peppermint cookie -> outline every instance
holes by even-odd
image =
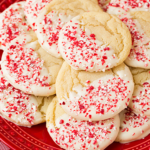
[[[20,34],[27,33],[34,34],[31,29],[31,28],[27,22],[25,18],[24,9],[25,2],[17,2],[19,3],[15,3],[8,8],[2,13],[1,12],[0,18],[1,22],[0,23],[0,48],[2,48],[2,49],[14,39],[20,35]]]
[[[0,72],[0,111],[0,115],[10,121],[21,126],[27,126],[29,127],[40,123],[45,122],[46,111],[50,103],[54,96],[48,97],[37,97],[26,94],[19,90],[13,87],[3,76],[3,74],[1,70]]]
[[[122,14],[127,12],[136,11],[150,11],[150,0],[111,0],[107,6],[107,12],[111,14],[116,14],[114,15]]]
[[[74,17],[84,12],[91,11],[102,11],[100,7],[96,4],[90,0],[54,0],[43,9],[38,18],[36,24],[37,22],[37,31],[36,31],[39,42],[43,49],[45,50],[52,55],[59,58],[61,57],[58,47],[58,45],[59,33],[62,28],[66,22],[67,22]]]
[[[32,27],[32,29],[36,31],[36,20],[42,9],[53,0],[35,0],[37,1],[30,0],[26,0],[25,7],[25,11],[24,11],[26,15],[27,19],[29,23]]]
[[[60,32],[59,36],[59,49],[62,55],[62,56],[67,62],[70,66],[77,70],[84,70],[92,72],[95,71],[104,71],[120,64],[126,59],[130,51],[131,45],[131,36],[129,31],[125,24],[124,24],[116,17],[103,12],[88,12],[80,15],[76,17],[71,20],[65,25],[64,26]]]
[[[56,81],[56,91],[59,102],[59,103],[67,114],[68,114],[75,118],[83,120],[90,120],[95,121],[107,119],[113,117],[123,110],[123,109],[127,107],[129,103],[129,101],[132,96],[134,85],[131,73],[128,67],[123,64],[120,65],[108,71],[104,72],[94,73],[83,71],[77,71],[73,69],[65,62],[64,63],[61,68]]]
[[[131,69],[133,75],[135,86],[132,99],[131,100],[129,106],[135,113],[150,117],[150,70],[136,69]]]
[[[150,119],[145,116],[136,115],[130,108],[128,108],[126,109],[120,113],[120,130],[118,135],[115,141],[122,143],[126,143],[141,139],[147,136],[150,132]]]
[[[57,145],[58,145],[66,150],[84,150],[82,149],[91,150],[103,150],[113,142],[117,136],[119,129],[120,122],[119,117],[118,115],[113,118],[106,120],[93,122],[87,121],[83,121],[76,119],[72,118],[72,117],[65,113],[57,101],[57,98],[54,98],[48,108],[46,115],[46,119],[47,129],[50,135]]]
[[[142,12],[138,11],[140,12],[132,12],[129,14],[127,14],[119,15],[119,18],[126,24],[130,31],[132,39],[132,47],[130,51],[130,53],[128,57],[125,61],[125,62],[128,66],[141,68],[150,69],[150,30],[149,26],[150,20],[150,12]]]
[[[55,94],[55,81],[60,68],[64,60],[56,58],[52,56],[42,49],[39,44],[38,41],[33,41],[32,36],[28,35],[23,35],[19,37],[12,41],[11,40],[10,46],[6,47],[6,51],[4,53],[2,57],[2,68],[4,75],[9,82],[16,88],[21,90],[26,93],[35,95],[36,96],[47,96]]]

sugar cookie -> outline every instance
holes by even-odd
[[[122,14],[127,12],[136,11],[150,11],[150,0],[111,0],[107,6],[107,12],[111,14],[116,14],[114,15]]]
[[[120,126],[120,130],[118,135],[115,141],[122,143],[132,142],[133,141],[138,140],[145,137],[146,136],[150,133],[150,119],[145,116],[136,115],[130,108],[128,108],[126,109],[120,113],[120,121],[121,125]]]
[[[126,24],[130,31],[132,39],[132,47],[130,51],[130,53],[128,57],[125,61],[125,62],[128,66],[141,68],[150,69],[150,30],[149,26],[150,22],[150,12],[144,12],[137,11],[139,12],[132,12],[129,14],[118,15],[120,16],[118,17]]]
[[[0,73],[0,115],[10,121],[18,125],[23,126],[28,126],[28,127],[41,123],[45,122],[46,117],[46,111],[48,107],[49,103],[50,103],[54,96],[48,97],[37,97],[26,94],[19,90],[13,87],[3,76],[3,74],[1,70]]]
[[[9,82],[16,88],[21,90],[26,93],[35,95],[36,96],[47,96],[55,94],[55,81],[60,68],[64,60],[56,58],[52,56],[42,49],[39,44],[38,41],[33,41],[32,36],[28,35],[22,35],[11,42],[9,47],[5,48],[7,49],[4,53],[2,57],[2,68],[4,75]]]
[[[76,17],[71,20],[66,24],[64,26],[60,32],[59,36],[58,46],[63,58],[68,62],[68,64],[72,67],[77,70],[84,70],[92,72],[95,71],[104,71],[120,64],[126,59],[130,51],[131,45],[131,36],[129,31],[125,24],[124,24],[116,17],[103,12],[86,12]]]
[[[132,96],[134,85],[131,73],[128,67],[123,64],[108,71],[104,72],[94,73],[83,71],[77,71],[73,69],[65,62],[64,63],[61,68],[56,81],[56,93],[60,104],[66,113],[75,118],[83,120],[90,120],[95,121],[107,119],[113,117],[123,110],[123,109],[127,107],[129,103],[129,101]]]
[[[131,100],[129,106],[135,113],[150,117],[150,70],[136,69],[131,69],[133,75],[135,86],[132,99]]]
[[[35,0],[37,1],[33,0],[26,0],[25,7],[25,11],[24,11],[26,15],[27,19],[29,23],[32,27],[32,29],[36,31],[36,20],[38,17],[38,16],[43,8],[53,0]]]
[[[75,119],[70,116],[64,112],[60,105],[58,103],[56,98],[54,98],[48,108],[48,110],[46,114],[46,119],[47,129],[50,135],[57,145],[58,145],[66,150],[84,150],[82,149],[91,150],[103,150],[113,142],[117,136],[119,129],[120,121],[118,115],[113,118],[107,120],[101,121],[92,122],[88,121],[83,121]]]
[[[38,39],[40,44],[43,48],[45,50],[52,55],[59,58],[61,57],[58,47],[58,45],[59,33],[64,24],[74,17],[84,12],[89,11],[102,11],[100,7],[96,4],[94,3],[90,0],[54,0],[44,8],[40,14],[38,18],[36,23],[37,25],[37,31],[36,31]]]
[[[21,34],[26,33],[34,34],[31,29],[31,28],[27,22],[25,18],[24,9],[25,2],[17,2],[19,3],[15,3],[8,8],[3,12],[0,15],[0,21],[1,19],[0,26],[0,48],[6,47],[10,42]]]

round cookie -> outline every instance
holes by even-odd
[[[64,24],[74,17],[84,12],[89,11],[102,11],[100,7],[96,4],[90,0],[54,0],[43,9],[38,18],[36,23],[37,25],[37,31],[36,31],[39,42],[43,49],[45,50],[52,55],[58,58],[62,57],[61,56],[59,51],[58,46],[59,33],[62,28]]]
[[[21,34],[25,33],[34,34],[31,29],[31,28],[27,22],[25,18],[24,9],[25,2],[17,2],[19,3],[15,3],[8,8],[2,13],[0,15],[0,21],[1,19],[0,26],[0,48],[6,47],[10,42]]]
[[[11,40],[10,46],[6,47],[6,51],[4,53],[2,57],[2,68],[4,75],[9,82],[16,88],[21,90],[26,93],[35,95],[36,96],[49,96],[55,94],[55,84],[56,78],[63,61],[62,59],[59,59],[52,56],[42,49],[39,44],[38,41],[34,41],[30,35],[21,35],[21,36],[12,41]]]
[[[38,16],[43,8],[53,0],[35,0],[37,1],[30,0],[26,0],[25,6],[25,10],[24,11],[26,15],[27,19],[29,23],[32,27],[32,29],[36,31],[36,20],[38,17]]]
[[[119,113],[125,108],[128,106],[130,98],[132,97],[133,89],[134,89],[134,85],[131,73],[128,67],[123,64],[108,71],[104,72],[93,73],[84,71],[79,71],[72,69],[65,61],[61,68],[56,81],[56,93],[60,104],[66,113],[75,118],[83,120],[90,120],[95,121],[107,119],[113,117]]]
[[[145,1],[147,0],[111,0],[107,6],[107,11],[108,13],[116,15],[121,14],[128,12],[135,11],[150,11],[150,2],[149,0]]]
[[[31,127],[31,126],[45,122],[46,118],[45,117],[47,108],[54,96],[46,97],[37,97],[27,94],[26,94],[19,90],[13,87],[3,76],[3,74],[1,70],[0,73],[0,115],[10,121],[18,125],[23,126]]]
[[[138,69],[131,69],[131,73],[132,72],[135,85],[135,86],[132,98],[130,102],[129,106],[135,113],[150,117],[150,70]]]
[[[65,59],[70,66],[77,70],[84,70],[92,72],[95,71],[104,71],[113,67],[121,64],[127,57],[130,51],[131,45],[131,36],[129,31],[125,24],[124,24],[116,17],[108,14],[104,12],[86,12],[76,17],[71,20],[66,24],[64,26],[60,32],[59,36],[58,46],[63,58]]]
[[[104,149],[108,146],[114,141],[117,136],[119,129],[120,122],[119,117],[118,115],[113,118],[107,120],[101,121],[92,122],[88,121],[83,121],[72,118],[72,117],[65,113],[57,101],[57,98],[54,98],[49,106],[47,110],[46,117],[46,121],[47,129],[50,135],[56,144],[65,149],[66,150],[72,150],[70,149],[77,150],[84,150],[82,149],[91,150],[100,150]]]
[[[145,116],[136,115],[130,108],[128,108],[124,110],[120,113],[120,130],[118,135],[115,141],[122,143],[126,143],[141,139],[147,136],[150,132],[149,125],[150,127],[150,119]]]
[[[143,12],[139,11],[137,12],[132,12],[129,14],[127,14],[119,15],[119,18],[126,24],[130,31],[132,39],[132,47],[130,51],[130,53],[128,57],[125,61],[125,62],[128,66],[141,68],[150,69],[150,29],[149,25],[150,21],[150,12]]]

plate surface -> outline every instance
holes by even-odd
[[[2,141],[12,149],[17,150],[61,150],[53,141],[50,137],[45,126],[45,123],[35,126],[31,128],[20,127],[8,121],[7,121],[1,117],[0,118],[0,140]],[[115,142],[109,146],[106,150],[150,150],[150,135],[144,139],[126,144],[120,144]],[[0,12],[1,12],[6,9],[9,5],[15,2],[20,1],[18,0],[0,0]],[[2,51],[0,49],[0,56],[2,55]]]

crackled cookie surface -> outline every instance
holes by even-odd
[[[96,4],[90,0],[75,0],[77,1],[71,0],[54,0],[43,9],[38,18],[36,24],[37,22],[37,31],[36,31],[38,39],[40,44],[47,52],[56,57],[61,57],[58,47],[58,45],[59,33],[62,28],[66,22],[67,22],[74,17],[84,12],[91,11],[102,11],[100,7]]]
[[[27,19],[29,23],[32,27],[32,30],[33,28],[36,32],[36,20],[38,17],[42,9],[53,0],[35,0],[37,1],[30,0],[26,0],[25,7],[25,12]]]
[[[0,46],[2,49],[7,45],[14,39],[20,35],[20,34],[27,33],[33,34],[33,31],[32,33],[31,28],[27,22],[25,18],[24,9],[25,2],[19,2],[12,5],[8,8],[2,13],[1,12],[0,18],[1,22],[0,23]]]
[[[131,69],[133,75],[135,86],[132,99],[131,100],[129,106],[132,110],[138,114],[143,114],[141,115],[148,116],[149,118],[150,114],[150,70],[136,69]]]
[[[58,73],[63,61],[62,59],[58,59],[52,56],[42,49],[38,42],[39,41],[34,41],[31,36],[27,35],[23,35],[11,42],[9,47],[7,47],[2,57],[2,68],[4,75],[9,82],[15,87],[25,92],[25,93],[32,94],[38,96],[47,96],[55,94],[55,81]]]
[[[131,73],[128,67],[123,64],[106,72],[92,73],[84,71],[77,71],[73,69],[65,62],[62,66],[58,75],[56,82],[56,91],[59,102],[62,107],[66,113],[78,119],[85,120],[94,120],[92,121],[103,120],[112,117],[116,115],[125,108],[126,108],[132,95],[134,87],[134,85]]]
[[[93,72],[94,71],[104,71],[120,64],[126,59],[130,51],[131,45],[131,39],[129,31],[126,26],[125,24],[124,24],[116,17],[103,12],[88,12],[80,15],[74,18],[65,25],[61,30],[58,45],[63,58],[68,62],[70,66],[77,70],[84,70]]]
[[[130,51],[130,53],[128,57],[125,61],[126,64],[132,67],[136,67],[141,68],[150,69],[150,30],[149,26],[150,20],[150,12],[143,12],[140,11],[136,12],[132,12],[129,14],[125,14],[117,16],[122,20],[120,21],[122,21],[126,24],[130,31],[132,39],[132,47]]]
[[[101,121],[92,122],[88,121],[83,121],[72,118],[72,117],[65,113],[59,104],[56,98],[54,98],[48,108],[46,115],[46,119],[47,129],[52,138],[55,142],[56,144],[65,149],[68,150],[72,149],[77,150],[83,149],[90,150],[94,150],[92,149],[98,150],[102,150],[104,149],[114,141],[118,133],[119,129],[120,121],[118,115],[113,118],[107,120]]]
[[[149,125],[150,127],[150,119],[148,117],[144,116],[137,115],[129,108],[126,109],[120,113],[120,130],[118,135],[115,141],[122,143],[132,142],[133,141],[141,139],[147,136],[150,132]]]
[[[37,97],[27,94],[26,94],[19,90],[13,87],[4,77],[2,71],[0,71],[0,115],[10,121],[21,126],[26,126],[31,127],[29,126],[35,125],[40,123],[45,122],[45,117],[47,108],[54,96],[48,97]]]
[[[150,0],[111,0],[107,6],[107,11],[108,13],[117,15],[120,14],[133,11],[150,11]]]

